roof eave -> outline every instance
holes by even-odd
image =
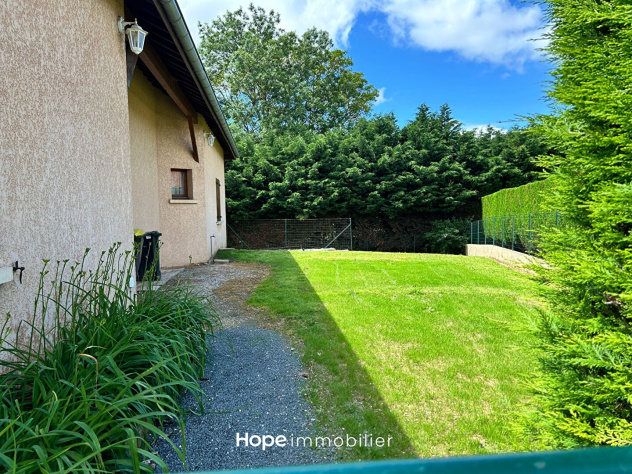
[[[229,149],[224,151],[230,157],[239,157],[239,153],[235,142],[225,117],[222,111],[192,38],[176,0],[152,0],[155,6],[163,18],[171,26],[170,31],[173,39],[178,45],[189,68],[195,77],[197,85],[222,132],[224,140],[228,145]]]

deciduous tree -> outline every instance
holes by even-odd
[[[353,71],[353,62],[346,52],[335,48],[327,32],[313,28],[300,35],[280,29],[280,16],[273,11],[268,12],[251,4],[247,10],[241,9],[230,12],[208,24],[199,24],[201,43],[199,50],[210,79],[229,122],[237,133],[258,134],[267,131],[299,133],[310,132],[323,133],[334,128],[350,126],[369,111],[378,94],[376,89],[367,83],[362,73]]]

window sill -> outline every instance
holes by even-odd
[[[220,221],[216,221],[216,224],[223,224],[223,220],[218,220]]]
[[[197,204],[198,202],[198,200],[186,199],[170,199],[170,204]]]

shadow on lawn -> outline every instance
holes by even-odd
[[[417,456],[410,440],[392,413],[357,356],[291,253],[283,251],[267,252],[236,251],[227,253],[229,257],[237,260],[264,263],[272,266],[272,276],[260,285],[250,298],[249,303],[269,309],[273,317],[282,317],[290,336],[302,343],[303,349],[302,361],[309,374],[308,396],[318,412],[319,430],[324,436],[362,437],[362,446],[343,448],[342,458],[347,460],[413,457]],[[390,446],[376,447],[375,442],[377,437],[387,438],[391,436]],[[373,446],[365,446],[365,433],[373,436]]]

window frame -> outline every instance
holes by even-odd
[[[216,221],[218,222],[222,222],[221,190],[221,184],[220,180],[216,177]]]
[[[191,170],[189,169],[172,168],[170,171],[170,176],[173,181],[173,173],[176,172],[180,173],[184,178],[184,194],[179,194],[177,195],[173,194],[173,186],[171,186],[171,200],[187,200],[192,199],[191,192],[190,180],[190,176]]]

